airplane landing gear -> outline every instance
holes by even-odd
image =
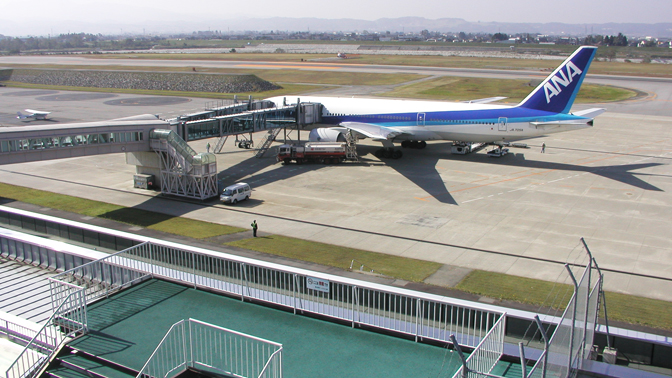
[[[414,141],[406,140],[401,143],[402,148],[422,149],[424,149],[427,145],[428,144],[424,141]]]
[[[381,159],[390,159],[390,158],[394,159],[398,159],[402,157],[404,153],[400,150],[392,148],[379,148],[374,154],[375,156]]]

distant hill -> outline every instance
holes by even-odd
[[[63,20],[71,31],[90,33],[118,34],[121,30],[123,34],[156,34],[189,33],[196,31],[217,30],[227,33],[236,34],[246,31],[321,32],[375,32],[384,33],[388,31],[392,33],[411,32],[417,33],[423,30],[436,31],[446,33],[499,33],[511,34],[520,33],[538,33],[543,34],[581,36],[589,34],[602,35],[616,35],[620,32],[629,37],[640,37],[651,36],[657,38],[672,38],[672,22],[652,24],[632,23],[579,24],[557,23],[517,23],[495,22],[472,22],[457,18],[428,19],[421,17],[384,18],[373,21],[352,19],[294,18],[277,17],[273,18],[251,18],[243,17],[231,19],[210,18],[205,13],[202,18],[192,18],[186,17],[177,22],[149,18],[141,23],[123,20],[92,22],[84,19],[74,20]],[[48,22],[41,23],[38,19],[32,19],[30,23],[18,18],[3,21],[7,30],[14,30],[20,35],[46,35],[50,33]]]
[[[230,30],[246,30],[317,31],[334,31],[403,32],[419,32],[423,30],[446,32],[485,33],[495,33],[500,32],[508,34],[521,33],[536,33],[558,35],[564,34],[575,35],[597,34],[602,35],[615,35],[620,32],[628,36],[651,36],[659,38],[672,38],[672,23],[645,24],[635,23],[579,24],[553,23],[515,23],[493,22],[471,22],[456,18],[427,19],[420,17],[405,17],[403,18],[384,18],[373,21],[350,19],[289,18],[250,19],[242,20],[223,20],[219,21]]]

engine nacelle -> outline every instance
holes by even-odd
[[[347,128],[339,127],[335,127],[333,128],[320,128],[312,129],[309,134],[309,141],[314,142],[346,142],[345,132],[347,134]]]

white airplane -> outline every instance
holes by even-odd
[[[358,138],[366,137],[383,142],[383,148],[376,152],[376,157],[397,158],[402,157],[402,151],[394,148],[394,143],[401,143],[401,147],[424,148],[429,140],[448,140],[460,146],[476,143],[499,144],[538,137],[549,134],[591,127],[594,119],[606,109],[596,108],[570,113],[571,108],[597,49],[591,46],[581,46],[523,100],[516,106],[488,104],[503,97],[494,97],[466,102],[452,102],[326,97],[301,97],[302,102],[322,103],[322,122],[311,132],[310,141],[345,141],[345,135],[349,130],[354,131]],[[276,97],[267,99],[277,104],[284,103],[285,97]]]
[[[17,112],[17,119],[28,119],[43,120],[47,118],[47,116],[52,112],[47,112],[29,109],[24,110],[30,114],[22,114],[21,112]]]

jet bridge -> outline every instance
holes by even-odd
[[[290,106],[284,104],[280,106],[269,101],[252,101],[248,102],[210,108],[203,112],[178,117],[167,122],[152,115],[145,115],[100,122],[32,126],[28,127],[9,127],[0,129],[0,164],[7,164],[102,154],[125,152],[127,164],[136,165],[136,174],[153,174],[163,193],[202,200],[218,195],[216,176],[217,172],[215,154],[197,153],[184,142],[213,137],[221,137],[215,150],[220,150],[227,137],[249,134],[251,142],[252,132],[268,131],[257,151],[259,157],[268,149],[280,130],[289,127],[299,129],[306,125],[321,122],[322,104],[298,102]]]
[[[276,104],[266,100],[254,101],[250,100],[245,103],[235,103],[230,105],[218,107],[209,107],[203,112],[183,115],[169,121],[176,133],[186,141],[191,141],[215,137],[224,138],[247,134],[252,134],[258,132],[290,127],[300,129],[308,125],[321,122],[322,104],[302,102],[298,98],[296,104],[286,105],[286,101],[282,104]],[[216,147],[215,152],[219,151]]]

